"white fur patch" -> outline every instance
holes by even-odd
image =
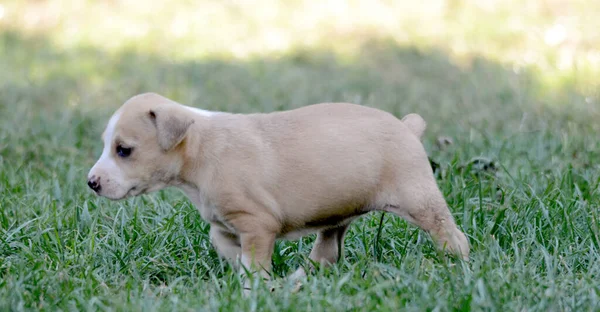
[[[244,269],[249,270],[249,271],[252,270],[252,265],[251,258],[248,256],[244,254],[242,254],[241,259],[242,268],[241,268],[243,273]]]
[[[112,148],[112,142],[114,138],[115,130],[116,125],[121,115],[119,111],[113,115],[109,121],[105,131],[103,139],[104,143],[104,148],[101,156],[99,159],[97,164],[107,162],[106,165],[115,166],[116,168],[116,164],[114,160],[111,156]]]
[[[304,269],[305,268],[300,267],[292,274],[288,277],[293,281],[297,281],[307,277],[307,275]]]
[[[193,112],[202,116],[207,117],[213,116],[218,114],[222,112],[211,111],[205,110],[198,108],[187,106],[183,106],[187,109]]]
[[[103,135],[104,146],[102,154],[95,164],[90,170],[88,177],[97,176],[102,178],[101,182],[103,195],[111,197],[115,194],[122,192],[120,191],[122,178],[118,166],[115,160],[112,156],[112,143],[114,139],[116,125],[121,115],[118,110],[110,119]],[[103,177],[103,175],[107,175],[108,173],[111,177]],[[111,183],[108,183],[107,179],[111,179]]]

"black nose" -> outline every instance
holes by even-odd
[[[101,188],[101,186],[99,182],[99,178],[93,177],[87,181],[89,182],[87,183],[90,188],[96,192],[99,192]]]

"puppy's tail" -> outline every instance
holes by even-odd
[[[401,120],[420,141],[426,128],[426,123],[424,119],[419,115],[414,113],[412,113],[403,117]]]

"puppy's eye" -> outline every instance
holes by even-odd
[[[124,147],[121,145],[117,145],[116,150],[117,155],[123,158],[129,157],[132,151],[132,148],[128,148]]]

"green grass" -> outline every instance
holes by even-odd
[[[341,50],[332,46],[346,43],[347,33],[332,37],[329,44],[291,46],[288,50],[233,58],[224,50],[183,56],[163,51],[151,35],[119,48],[103,47],[92,34],[69,45],[60,30],[32,31],[19,24],[0,31],[0,310],[66,310],[151,311],[155,310],[284,311],[392,310],[595,311],[600,304],[600,143],[598,139],[600,114],[597,87],[600,82],[593,66],[565,72],[536,65],[515,68],[516,60],[495,58],[478,47],[520,55],[520,45],[513,49],[502,44],[501,23],[491,19],[473,39],[474,25],[460,26],[469,16],[464,13],[450,20],[448,32],[472,45],[469,57],[453,55],[448,46],[429,35],[429,29],[417,30],[406,43],[383,32],[369,34]],[[133,94],[148,91],[158,92],[183,103],[208,109],[245,112],[282,110],[325,101],[347,101],[385,109],[400,117],[414,111],[429,121],[424,143],[431,157],[443,166],[438,181],[456,219],[473,246],[468,264],[438,257],[428,236],[399,218],[386,215],[380,242],[375,243],[380,214],[370,214],[352,225],[345,242],[345,256],[339,264],[311,275],[297,293],[284,277],[305,262],[315,237],[278,242],[272,259],[280,287],[271,293],[265,284],[243,299],[237,273],[219,259],[208,241],[208,226],[184,196],[173,189],[115,203],[95,196],[88,190],[84,178],[103,148],[99,135],[112,112]],[[477,171],[469,165],[471,159],[482,156],[495,160],[497,173]],[[442,151],[435,146],[435,138],[442,135],[452,137],[455,143]],[[536,15],[528,22],[545,26],[545,16]],[[598,43],[590,30],[582,38]],[[236,16],[217,16],[230,23]],[[209,42],[202,36],[192,46]],[[223,42],[236,38],[226,33]],[[6,8],[23,4],[11,1]],[[550,56],[557,51],[540,49]],[[283,25],[294,34],[295,26]],[[251,28],[260,33],[263,26]]]

